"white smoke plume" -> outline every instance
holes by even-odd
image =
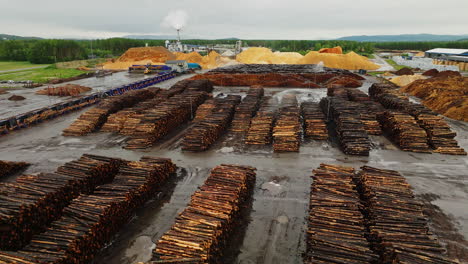
[[[187,25],[188,19],[188,14],[186,11],[182,10],[176,10],[169,12],[169,13],[163,20],[161,24],[164,27],[172,28],[178,30],[182,29],[183,28]]]

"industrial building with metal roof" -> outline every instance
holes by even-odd
[[[436,48],[426,51],[425,52],[425,56],[431,58],[436,58],[452,56],[464,56],[468,57],[468,49],[454,49],[440,48]]]

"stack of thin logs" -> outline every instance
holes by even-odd
[[[109,115],[105,124],[102,126],[101,131],[106,132],[119,132],[123,129],[125,124],[128,119],[140,113],[145,109],[149,107],[155,107],[154,101],[155,98],[159,98],[158,96],[162,90],[159,88],[147,88],[151,93],[143,101],[138,103],[132,107],[126,108],[113,114]]]
[[[198,122],[205,119],[212,111],[215,107],[215,99],[212,98],[205,101],[205,102],[198,107],[195,118],[194,118],[193,122]]]
[[[263,87],[259,86],[252,86],[248,91],[245,97],[239,105],[237,105],[231,126],[231,131],[237,133],[244,134],[248,131],[252,117],[254,116],[257,111],[264,93]]]
[[[333,96],[331,97],[323,98],[320,103],[324,113],[328,113],[328,119],[332,119],[336,126],[336,130],[342,149],[345,154],[353,155],[368,156],[370,149],[370,141],[365,127],[361,121],[359,114],[354,110],[360,105],[357,103],[348,101],[340,97]]]
[[[235,235],[233,231],[239,226],[242,209],[248,205],[255,183],[255,168],[244,166],[223,164],[214,168],[201,188],[193,194],[190,202],[183,212],[179,214],[170,230],[165,233],[158,241],[154,253],[155,263],[224,263],[222,258],[225,250],[229,248],[229,239]]]
[[[103,157],[87,155],[85,154],[78,160],[70,162],[59,168],[56,173],[52,173],[35,175],[26,175],[20,176],[14,183],[0,183],[0,225],[3,227],[0,230],[0,248],[3,249],[13,250],[21,247],[30,240],[32,235],[41,231],[52,221],[60,217],[62,210],[72,199],[77,197],[82,192],[91,192],[95,186],[109,181],[117,172],[121,162],[120,160]]]
[[[297,100],[295,94],[288,94],[283,97],[282,107],[279,111],[279,116],[277,120],[273,129],[273,146],[274,152],[299,152],[301,136],[301,129],[300,110],[297,105]]]
[[[433,152],[444,154],[457,155],[467,155],[466,151],[458,145],[458,142],[454,139],[457,135],[456,132],[452,131],[447,123],[443,117],[437,115],[420,114],[416,118],[419,125],[426,130],[428,138],[429,145],[433,148]]]
[[[361,122],[363,123],[368,134],[375,135],[382,135],[383,132],[377,118],[377,116],[385,111],[382,105],[376,102],[372,101],[368,95],[362,91],[358,89],[346,89],[348,98],[351,101],[359,103],[359,107],[355,110],[359,113]]]
[[[137,125],[135,130],[127,144],[126,149],[141,149],[150,147],[158,140],[162,138],[175,129],[184,123],[192,119],[199,105],[203,103],[208,98],[208,94],[203,91],[198,91],[188,90],[181,94],[178,94],[161,103],[157,108],[146,111],[142,122]]]
[[[354,172],[353,168],[322,164],[314,171],[313,182],[311,187],[308,224],[307,239],[307,249],[304,263],[310,264],[314,263],[344,263],[349,264],[354,263],[359,264],[374,263],[379,257],[370,249],[370,245],[366,238],[367,233],[364,216],[361,212],[362,206],[359,195],[353,182]]]
[[[272,143],[272,132],[275,120],[275,111],[271,110],[269,100],[270,102],[271,97],[264,97],[259,110],[256,115],[251,121],[250,127],[245,138],[245,144],[250,145],[268,145]]]
[[[144,89],[142,90],[136,90],[130,91],[121,96],[111,97],[104,100],[100,103],[94,108],[87,111],[83,114],[74,122],[67,128],[63,132],[63,136],[82,136],[90,133],[100,128],[106,121],[109,115],[127,107],[130,107],[143,100],[149,97],[154,96],[150,90]]]
[[[423,203],[416,200],[411,187],[402,175],[395,171],[380,169],[364,166],[356,179],[361,196],[366,206],[365,213],[370,233],[369,240],[371,243],[373,250],[379,254],[381,258],[379,263],[397,264],[399,263],[410,264],[436,263],[439,264],[453,264],[455,263],[443,256],[444,249],[428,229],[428,221],[423,212]]]
[[[240,103],[242,97],[235,95],[229,95],[224,98],[215,98],[215,107],[209,115],[205,119],[198,122],[185,133],[182,143],[182,150],[191,151],[205,151],[224,133],[230,124],[233,116],[235,107]]]
[[[24,162],[20,162],[6,161],[0,160],[0,179],[19,172],[23,170],[31,164]]]
[[[399,146],[402,150],[406,151],[427,153],[431,152],[427,141],[428,136],[425,130],[421,128],[413,116],[399,112],[386,111],[384,114],[380,115],[379,118],[384,130],[390,137],[395,144]]]
[[[77,198],[68,206],[64,209],[63,216],[52,224],[44,233],[34,236],[30,244],[20,251],[7,253],[8,255],[0,253],[0,260],[12,260],[12,258],[29,261],[40,264],[51,263],[63,264],[68,263],[90,263],[97,252],[111,241],[114,234],[120,230],[133,214],[136,208],[141,207],[167,180],[170,174],[175,172],[175,167],[169,159],[146,158],[144,162],[129,162],[123,165],[112,183],[100,186],[93,195],[82,195]]]
[[[328,131],[325,116],[322,111],[318,103],[310,102],[304,102],[301,106],[302,114],[304,122],[304,135],[306,138],[310,138],[318,140],[328,140]]]

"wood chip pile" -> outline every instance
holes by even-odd
[[[370,141],[365,127],[360,119],[360,115],[357,113],[356,108],[359,108],[359,103],[351,102],[339,97],[331,97],[323,98],[320,103],[324,113],[328,113],[329,115],[328,119],[332,119],[336,126],[336,130],[341,147],[344,153],[350,155],[368,156],[370,149]]]
[[[297,105],[297,100],[294,94],[288,95],[283,97],[277,120],[273,129],[273,146],[274,152],[299,152],[300,147],[301,133],[302,130],[301,123],[300,109]]]
[[[231,127],[231,131],[241,134],[245,134],[248,130],[250,125],[250,121],[257,111],[261,102],[261,98],[263,97],[264,93],[264,88],[256,86],[252,86],[248,91],[246,96],[239,105],[237,105],[233,119]]]
[[[6,161],[0,160],[0,179],[19,172],[23,170],[31,164],[24,162],[20,162]]]
[[[189,151],[205,151],[224,133],[230,124],[234,113],[235,107],[241,102],[241,96],[229,95],[224,98],[215,98],[215,107],[209,115],[204,119],[198,122],[185,133],[182,143],[182,150]]]
[[[379,119],[385,132],[389,135],[392,141],[404,151],[431,153],[427,140],[428,136],[425,130],[421,128],[414,117],[410,115],[399,112],[387,111],[379,117]]]
[[[128,92],[121,96],[111,97],[104,100],[100,103],[94,108],[87,111],[83,114],[74,122],[67,128],[63,132],[63,136],[82,136],[88,134],[97,130],[105,123],[109,115],[127,107],[130,107],[141,101],[153,96],[151,91],[146,89],[142,90],[133,90]]]
[[[189,203],[183,212],[179,214],[170,230],[165,233],[158,241],[154,253],[155,263],[223,263],[222,259],[225,250],[229,248],[229,240],[236,235],[234,231],[239,226],[241,215],[241,210],[246,207],[251,196],[255,185],[255,168],[236,165],[221,165],[214,168],[201,188],[193,194]]]
[[[313,183],[311,187],[308,224],[307,237],[307,249],[305,256],[304,263],[345,263],[349,264],[354,263],[358,264],[373,263],[377,260],[378,256],[370,249],[370,245],[366,238],[367,233],[364,216],[361,212],[362,206],[359,195],[355,188],[353,181],[354,169],[352,168],[321,164],[319,168],[314,170]]]
[[[130,149],[142,149],[150,147],[156,142],[181,125],[187,122],[193,118],[196,112],[197,107],[205,101],[208,97],[207,93],[203,91],[195,91],[189,90],[181,94],[178,94],[159,104],[157,108],[151,109],[144,112],[143,117],[139,124],[136,126],[135,130],[125,148]]]
[[[57,173],[53,173],[34,175],[26,175],[20,176],[14,183],[0,183],[0,225],[3,227],[0,230],[0,248],[10,250],[20,248],[30,240],[32,235],[39,232],[52,221],[56,219],[60,216],[63,209],[72,199],[77,197],[82,192],[90,192],[98,185],[109,181],[117,172],[121,161],[117,159],[88,155],[85,154],[78,160],[70,162],[58,168]]]
[[[43,233],[33,237],[32,242],[22,250],[12,253],[6,253],[0,252],[0,260],[12,260],[12,255],[18,259],[30,261],[34,263],[88,263],[92,261],[95,254],[109,242],[113,237],[128,221],[133,214],[136,208],[142,206],[150,197],[154,197],[155,191],[163,185],[176,168],[169,159],[153,159],[149,162],[129,162],[123,165],[112,183],[100,186],[93,195],[81,195],[65,208],[62,217],[56,221]]]
[[[319,103],[308,102],[304,102],[301,106],[302,114],[304,122],[304,136],[308,138],[319,140],[328,140],[328,131],[325,116],[322,111],[320,107]]]
[[[443,248],[429,230],[428,225],[428,220],[423,213],[423,204],[416,200],[411,187],[402,175],[395,171],[380,169],[364,166],[356,179],[366,207],[365,212],[370,233],[369,239],[374,250],[381,256],[380,263],[405,263],[418,264],[429,263],[450,264],[455,263],[446,258],[442,255],[444,251]]]

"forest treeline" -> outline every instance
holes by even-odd
[[[0,60],[5,61],[29,61],[32,63],[51,63],[83,59],[87,59],[91,54],[101,58],[119,56],[129,48],[134,47],[141,47],[147,44],[150,46],[160,46],[164,45],[164,40],[148,40],[117,38],[94,40],[70,40],[48,39],[14,40],[0,40]],[[364,55],[372,54],[375,49],[384,49],[403,50],[407,49],[416,50],[426,50],[434,48],[468,48],[468,40],[464,41],[440,42],[377,42],[379,43],[333,40],[247,40],[243,42],[245,46],[258,46],[271,48],[275,51],[290,52],[297,52],[304,54],[312,50],[317,50],[337,46],[341,46],[346,53],[352,51]],[[237,40],[184,40],[185,43],[197,45],[235,44]]]

